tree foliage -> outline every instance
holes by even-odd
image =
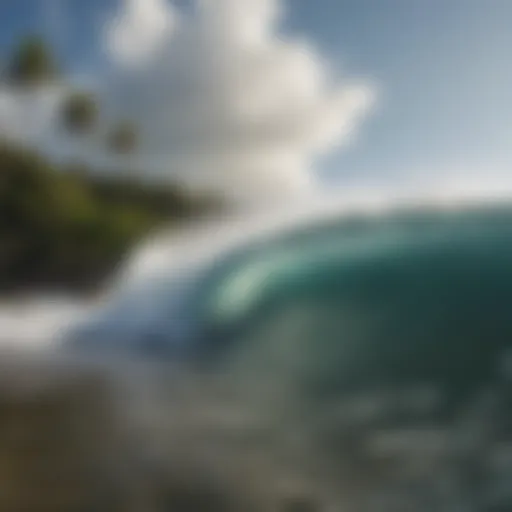
[[[109,134],[107,142],[109,149],[118,154],[124,154],[132,152],[136,148],[138,140],[138,135],[136,127],[133,123],[126,121],[118,123]]]
[[[96,168],[93,174],[82,161],[70,168],[57,167],[48,160],[26,148],[14,147],[0,141],[0,291],[15,288],[53,285],[74,288],[88,288],[96,284],[113,269],[125,252],[152,228],[164,222],[173,221],[217,209],[221,204],[209,197],[194,198],[176,186],[156,184],[152,185],[135,179],[135,173],[130,173],[131,179],[123,178],[127,172],[103,172]],[[57,77],[57,67],[51,51],[41,38],[33,37],[23,40],[12,56],[6,70],[6,77],[12,86],[37,88],[45,85]],[[84,136],[102,133],[99,126],[100,112],[100,100],[90,92],[74,91],[63,102],[58,124],[73,136]],[[136,124],[127,120],[115,123],[107,137],[107,145],[112,153],[119,155],[133,152],[137,147],[139,135]]]
[[[23,87],[30,86],[37,86],[48,82],[54,79],[58,76],[58,70],[55,58],[42,38],[35,36],[24,38],[14,52],[8,64],[6,72],[7,78],[10,83],[14,85]]]
[[[91,132],[97,123],[98,119],[98,105],[96,100],[93,95],[86,93],[74,93],[67,98],[63,105],[61,115],[63,126],[67,129],[69,133],[76,134],[83,134]]]
[[[97,173],[71,172],[55,167],[36,153],[0,143],[0,290],[53,286],[79,290],[92,288],[108,275],[128,250],[152,229],[160,225],[209,212],[211,204],[196,201],[177,187],[149,185]]]

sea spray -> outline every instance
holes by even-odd
[[[403,212],[399,215],[364,217],[362,223],[349,223],[349,258],[344,265],[344,284],[330,302],[291,300],[240,336],[214,365],[186,367],[172,361],[146,362],[130,354],[91,353],[86,357],[52,350],[45,353],[5,353],[2,357],[1,390],[6,428],[2,473],[5,481],[16,481],[0,510],[64,511],[89,509],[129,511],[242,510],[269,511],[316,505],[316,510],[448,510],[484,510],[494,506],[506,511],[512,501],[506,484],[512,476],[511,435],[510,341],[512,330],[509,307],[512,291],[510,210],[495,208],[452,211]],[[30,467],[41,483],[34,488],[25,476]],[[51,491],[46,498],[26,488]],[[68,474],[67,486],[57,484]]]

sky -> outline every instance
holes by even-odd
[[[193,1],[139,0],[5,0],[0,3],[0,52],[4,58],[20,35],[42,29],[57,47],[59,54],[73,72],[98,81],[112,115],[122,112],[141,119],[146,145],[144,164],[155,169],[155,173],[185,176],[241,192],[280,196],[285,188],[294,194],[311,188],[331,190],[361,184],[392,188],[404,186],[512,190],[511,168],[512,160],[512,1],[506,0],[202,0]],[[9,124],[0,103],[0,131]],[[18,115],[13,107],[8,115]]]

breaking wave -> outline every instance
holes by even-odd
[[[284,257],[287,281],[279,283],[279,289],[290,289],[286,306],[253,319],[254,323],[208,370],[121,359],[77,359],[56,352],[26,355],[8,352],[2,359],[0,406],[15,421],[32,425],[27,436],[0,442],[0,461],[20,458],[25,442],[37,447],[52,446],[55,454],[50,470],[57,474],[72,466],[76,495],[66,494],[67,504],[80,501],[100,510],[126,510],[135,503],[152,512],[200,510],[285,510],[410,511],[509,510],[512,506],[512,340],[512,210],[509,206],[434,208],[344,215],[341,222],[338,214],[281,217],[272,224],[259,217],[251,226],[231,218],[213,238],[211,226],[202,226],[170,241],[159,238],[140,249],[111,287],[121,291],[128,281],[143,282],[156,271],[185,268],[194,258],[213,259],[212,238],[217,249],[257,239],[281,257],[288,255],[300,238],[302,263],[295,273]],[[344,256],[335,278],[317,281],[318,301],[293,293],[293,285],[308,268],[320,230],[331,239],[328,250]],[[0,462],[0,469],[15,478],[24,478],[19,465]],[[5,511],[27,498],[26,493],[13,491]],[[50,466],[34,451],[42,480]],[[285,244],[273,236],[297,225]],[[61,496],[61,488],[54,487],[52,493]],[[58,503],[47,495],[38,497]]]

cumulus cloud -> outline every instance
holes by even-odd
[[[0,135],[5,138],[23,142],[38,147],[44,146],[49,137],[49,133],[54,133],[57,111],[63,96],[62,88],[50,87],[43,90],[34,92],[18,91],[3,86],[0,90]]]
[[[94,145],[80,148],[80,159],[99,164],[104,168],[127,166],[144,169],[148,176],[181,181],[193,187],[218,190],[246,203],[252,198],[273,200],[312,194],[318,184],[313,170],[315,159],[335,147],[349,142],[372,105],[375,92],[368,85],[333,76],[330,67],[308,39],[283,37],[278,26],[286,5],[278,0],[196,0],[191,13],[180,12],[167,0],[120,0],[119,8],[105,25],[103,44],[111,65],[108,74],[89,78],[101,99],[106,121],[133,120],[138,124],[141,136],[140,148],[130,161],[119,162]],[[14,137],[58,156],[76,155],[77,143],[56,128],[59,105],[69,92],[64,86],[32,94],[0,89],[0,135]]]
[[[193,14],[186,16],[164,0],[125,0],[113,21],[107,25],[105,36],[106,48],[115,66],[107,88],[108,104],[112,116],[130,117],[138,121],[142,135],[141,160],[157,174],[181,178],[190,183],[219,187],[241,197],[279,197],[286,193],[297,194],[310,192],[316,181],[311,168],[316,157],[349,140],[372,104],[373,90],[366,84],[353,84],[346,80],[336,80],[331,76],[330,69],[309,41],[282,37],[278,26],[284,5],[276,0],[197,0]]]
[[[121,59],[125,65],[134,65],[139,64],[153,52],[164,40],[168,36],[172,34],[176,21],[175,12],[170,8],[165,0],[125,0],[122,10],[110,25],[106,35],[108,45],[115,55],[117,59]]]
[[[89,162],[91,166],[98,165],[103,168],[115,164],[99,151],[93,140],[74,138],[61,127],[61,111],[64,102],[75,88],[68,85],[50,84],[35,90],[22,90],[6,86],[0,87],[0,139],[16,143],[20,143],[24,146],[38,150],[56,161],[68,162],[73,161]],[[84,89],[90,88],[85,85]]]

